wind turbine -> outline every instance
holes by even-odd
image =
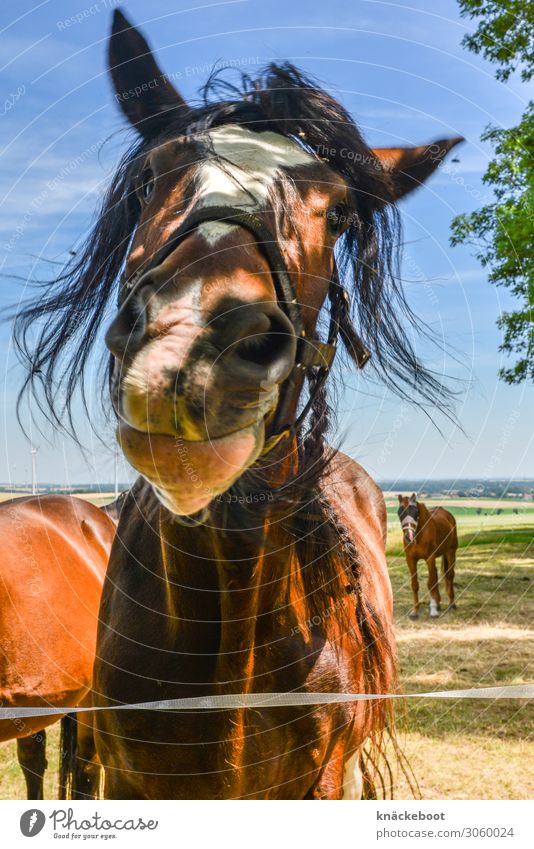
[[[116,501],[119,495],[118,476],[118,466],[119,460],[118,449],[116,446],[114,454],[114,496]]]
[[[39,448],[32,445],[30,451],[31,455],[32,469],[32,484],[31,491],[32,495],[37,495],[37,486],[36,463],[36,458]]]

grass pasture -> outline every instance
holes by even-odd
[[[395,511],[391,509],[388,558],[395,601],[395,626],[397,635],[401,685],[405,693],[493,686],[534,682],[534,507],[527,503],[508,504],[500,515],[490,502],[479,516],[476,506],[443,502],[458,519],[459,545],[456,575],[457,611],[445,612],[437,621],[427,618],[426,563],[419,563],[420,596],[426,607],[420,619],[414,623],[406,617],[412,603],[408,571],[402,551],[401,531]],[[534,701],[509,700],[412,699],[403,704],[401,744],[417,779],[423,799],[534,799]],[[406,779],[399,775],[396,798],[412,798]]]
[[[427,617],[426,564],[419,563],[423,616],[415,623],[406,616],[411,607],[411,592],[393,496],[387,499],[390,525],[388,559],[395,600],[395,619],[402,691],[409,693],[534,682],[534,504],[468,500],[442,502],[457,516],[460,543],[456,577],[458,611],[444,613],[437,621]],[[534,798],[534,701],[415,699],[405,700],[399,720],[399,740],[417,779],[422,799]],[[0,798],[24,798],[24,784],[17,764],[15,743],[0,745]],[[48,730],[50,768],[46,775],[45,798],[54,798],[57,788],[57,750],[59,725]],[[406,779],[399,773],[395,795],[399,799],[413,798]],[[90,500],[102,503],[103,499],[92,496]]]

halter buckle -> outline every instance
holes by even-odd
[[[336,347],[334,344],[322,342],[318,340],[307,337],[299,337],[297,344],[297,351],[296,360],[299,365],[306,368],[311,367],[322,368],[328,370],[331,368],[336,352]]]

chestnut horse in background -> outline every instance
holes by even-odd
[[[113,355],[111,386],[121,448],[141,476],[122,507],[102,597],[94,681],[96,704],[111,709],[95,712],[95,738],[108,798],[239,798],[334,799],[361,794],[358,770],[366,765],[363,747],[372,744],[371,764],[383,749],[384,729],[391,730],[387,700],[251,709],[239,703],[239,696],[291,691],[384,694],[395,688],[395,649],[392,628],[392,597],[385,556],[386,511],[380,490],[356,461],[327,447],[327,382],[338,339],[359,367],[372,355],[371,368],[397,390],[406,380],[413,397],[441,399],[443,391],[413,352],[400,318],[411,315],[395,275],[396,201],[428,178],[459,138],[414,148],[370,149],[343,106],[290,65],[270,65],[254,83],[244,74],[238,87],[212,80],[199,107],[189,106],[159,68],[143,36],[116,9],[109,49],[110,72],[119,105],[140,136],[120,165],[91,236],[71,267],[19,316],[17,335],[42,401],[53,405],[58,379],[69,404],[109,305],[119,300],[116,315],[105,339]],[[215,711],[112,710],[116,704],[206,695],[237,695],[236,706]],[[318,318],[324,304],[331,317],[327,339],[321,342]],[[34,346],[28,348],[25,328],[43,328]],[[345,285],[355,292],[353,317]]]
[[[419,615],[419,587],[417,567],[419,559],[424,559],[428,567],[428,587],[430,594],[430,616],[434,618],[439,615],[440,603],[439,578],[435,560],[441,556],[445,587],[449,600],[448,610],[456,610],[454,584],[456,553],[458,545],[456,520],[450,512],[441,507],[428,509],[424,503],[417,501],[415,493],[410,497],[398,495],[399,505],[398,513],[403,533],[404,550],[411,578],[414,606],[409,615],[411,619],[417,619]]]
[[[0,504],[0,536],[2,540],[2,557],[0,565],[0,705],[4,708],[43,706],[61,707],[87,704],[92,680],[99,606],[103,582],[115,529],[114,521],[103,511],[88,502],[73,497],[50,495],[12,499]],[[99,768],[96,764],[91,712],[83,712],[77,720],[74,716],[63,716],[60,752],[60,794],[67,793],[65,766],[72,768],[73,799],[97,795]],[[0,742],[17,738],[18,760],[24,774],[29,799],[43,799],[43,778],[46,767],[46,727],[57,721],[59,715],[0,720]]]

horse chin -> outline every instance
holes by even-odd
[[[235,432],[209,441],[190,441],[168,435],[140,431],[125,423],[121,423],[117,431],[117,439],[129,463],[146,479],[152,484],[159,499],[169,511],[178,516],[191,516],[203,509],[217,496],[228,490],[235,482],[257,459],[263,448],[265,435],[263,421]]]

